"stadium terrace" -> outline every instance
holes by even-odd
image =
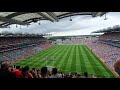
[[[118,60],[119,62],[120,54],[120,28],[119,25],[115,26],[100,30],[97,30],[91,33],[104,33],[100,35],[87,35],[67,36],[45,37],[46,36],[52,36],[52,34],[31,34],[25,33],[27,34],[20,33],[4,32],[0,34],[0,78],[117,78],[119,75],[114,66],[114,65]],[[5,28],[12,24],[28,25],[32,22],[36,22],[40,20],[48,20],[52,22],[57,21],[59,24],[59,20],[70,16],[81,15],[90,15],[93,17],[101,16],[107,13],[105,12],[85,12],[87,13],[80,12],[76,13],[68,12],[63,13],[61,12],[47,12],[25,13],[21,13],[13,12],[5,13],[4,13],[3,17],[2,15],[0,11],[0,17],[2,17],[1,26],[0,25],[1,28]],[[24,20],[20,19],[23,18]],[[28,15],[28,20],[27,18]]]

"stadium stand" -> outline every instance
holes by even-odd
[[[89,48],[91,48],[92,51],[100,57],[98,58],[101,58],[108,66],[114,70],[114,64],[116,61],[118,57],[119,59],[120,55],[120,31],[119,33],[120,28],[119,30],[120,27],[116,26],[114,26],[114,27],[110,29],[108,28],[104,30],[96,31],[98,33],[104,32],[104,34],[99,36],[99,38],[95,39],[93,38],[85,39],[84,42]]]
[[[93,52],[97,54],[101,59],[102,57],[102,61],[103,59],[104,61],[110,68],[115,69],[113,67],[114,63],[119,56],[120,58],[120,54],[119,51],[120,53],[120,48],[111,46],[100,42],[99,41],[97,42],[93,42],[95,43],[91,42],[87,43],[87,46],[92,49]]]
[[[64,44],[71,45],[69,44],[74,45],[74,44],[77,45],[82,44],[82,39],[84,38],[80,37],[70,37],[72,38],[63,40],[62,44]]]
[[[99,39],[100,41],[105,43],[116,47],[120,47],[120,32],[113,32],[111,33],[106,33],[100,36]]]
[[[99,39],[102,40],[106,41],[110,40],[114,41],[115,40],[120,40],[120,32],[113,32],[111,33],[106,33],[100,36]]]
[[[48,48],[53,46],[54,45],[48,42],[44,42],[45,40],[45,38],[40,35],[35,35],[31,36],[28,34],[29,35],[19,36],[14,36],[16,35],[12,36],[8,36],[0,37],[0,61],[8,61],[12,63],[13,63],[19,60],[29,57],[34,54],[40,51]]]
[[[13,63],[19,60],[23,59],[32,55],[40,51],[50,47],[51,46],[53,46],[47,43],[44,43],[44,44],[36,45],[22,48],[8,51],[6,52],[1,52],[0,55],[1,56],[0,60],[3,61],[7,61],[5,60],[12,62]],[[43,45],[45,44],[45,46]],[[44,47],[43,48],[43,46],[44,46]]]

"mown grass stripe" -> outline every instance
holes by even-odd
[[[47,55],[45,55],[47,56],[43,58],[43,62],[41,63],[41,67],[46,66],[46,63],[48,66],[48,61],[47,63],[45,59],[44,61],[44,58],[52,56],[52,55],[62,48],[64,47],[58,47],[58,49],[54,50],[53,48],[53,51]]]
[[[60,52],[61,53],[65,53],[63,51],[65,50],[65,46],[61,46],[63,47],[52,55],[53,56],[54,56],[56,60],[51,62],[51,61],[47,63],[48,65],[53,66],[54,66],[55,62],[57,62],[59,58],[59,56],[61,56]]]
[[[76,72],[76,53],[76,49],[77,45],[74,45],[73,48],[73,52],[70,52],[75,54],[75,55],[70,55],[74,57],[70,58],[72,59],[71,66],[71,70],[72,72]]]
[[[66,45],[63,51],[62,49],[62,51],[57,61],[57,63],[56,61],[54,65],[55,65],[57,68],[58,64],[63,65],[59,63],[61,62],[59,61],[62,61],[69,47],[67,46]],[[60,65],[60,67],[61,67],[61,66]]]
[[[69,71],[65,71],[66,65],[68,61],[69,58],[68,58],[70,54],[71,48],[70,44],[69,46],[68,44],[69,49],[68,50],[64,56],[63,60],[61,61],[60,70],[64,72],[65,73],[69,73]]]
[[[66,46],[65,47],[65,52],[63,49],[63,54],[60,55],[59,58],[58,62],[56,62],[56,66],[60,71],[62,64],[65,54],[66,50],[70,47]]]
[[[88,57],[86,52],[85,51],[83,47],[83,45],[81,45],[81,50],[83,51],[81,51],[83,55],[84,63],[85,61],[85,66],[87,70],[88,74],[96,74],[94,71],[90,61],[89,62],[89,57]]]
[[[46,64],[46,60],[45,59],[49,56],[46,56],[55,52],[61,48],[63,47],[60,47],[54,50],[53,48],[52,52],[48,53],[47,55],[43,57],[41,61],[35,63],[34,66],[39,67],[45,66]],[[40,58],[40,57],[39,56],[39,58]],[[44,66],[44,64],[45,64],[45,65]]]
[[[68,59],[65,59],[68,52],[68,51],[67,49],[66,55],[64,52],[63,59],[58,63],[57,67],[60,69],[64,66],[62,65],[67,63],[63,63]],[[69,48],[68,49],[70,49],[70,46],[65,46]]]
[[[37,53],[37,54],[32,57],[30,57],[31,59],[35,57],[39,57],[44,56],[48,53],[51,52],[53,52],[53,48],[54,50],[58,49],[58,46],[57,46],[55,47],[54,47],[48,50],[49,49],[47,49],[42,52]]]
[[[79,46],[78,44],[76,47],[76,72],[82,73],[81,72],[80,58],[79,47]]]
[[[82,74],[87,71],[84,60],[81,48],[81,46],[80,44],[78,51],[79,49],[80,58],[80,62],[81,70],[81,74]]]
[[[69,70],[70,73],[71,71],[71,67],[72,63],[73,55],[70,54],[73,54],[74,48],[73,44],[72,46],[71,44],[71,50],[69,54],[68,61],[66,65],[66,66],[65,70]]]

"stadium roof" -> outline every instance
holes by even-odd
[[[52,22],[57,21],[57,22],[61,19],[67,17],[77,15],[91,15],[93,17],[101,16],[105,14],[107,12],[0,12],[0,28],[5,28],[10,25],[13,24],[26,25],[30,25],[31,22],[36,22],[42,20],[48,20]]]
[[[97,31],[91,32],[94,33],[105,33],[116,32],[120,32],[120,26],[118,25],[114,25],[116,26],[105,28],[107,29],[102,29]]]

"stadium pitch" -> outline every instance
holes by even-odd
[[[17,65],[23,66],[23,67],[28,65],[31,68],[36,67],[34,68],[39,68],[39,69],[44,66],[53,66],[57,67],[58,70],[63,72],[66,73],[75,73],[75,72],[79,73],[83,75],[84,72],[88,72],[89,76],[91,74],[93,74],[99,77],[107,77],[114,78],[115,76],[99,59],[96,55],[92,53],[90,49],[87,46],[83,45],[58,45],[54,46],[46,50],[44,50],[30,57],[20,61],[19,61],[14,64]]]

